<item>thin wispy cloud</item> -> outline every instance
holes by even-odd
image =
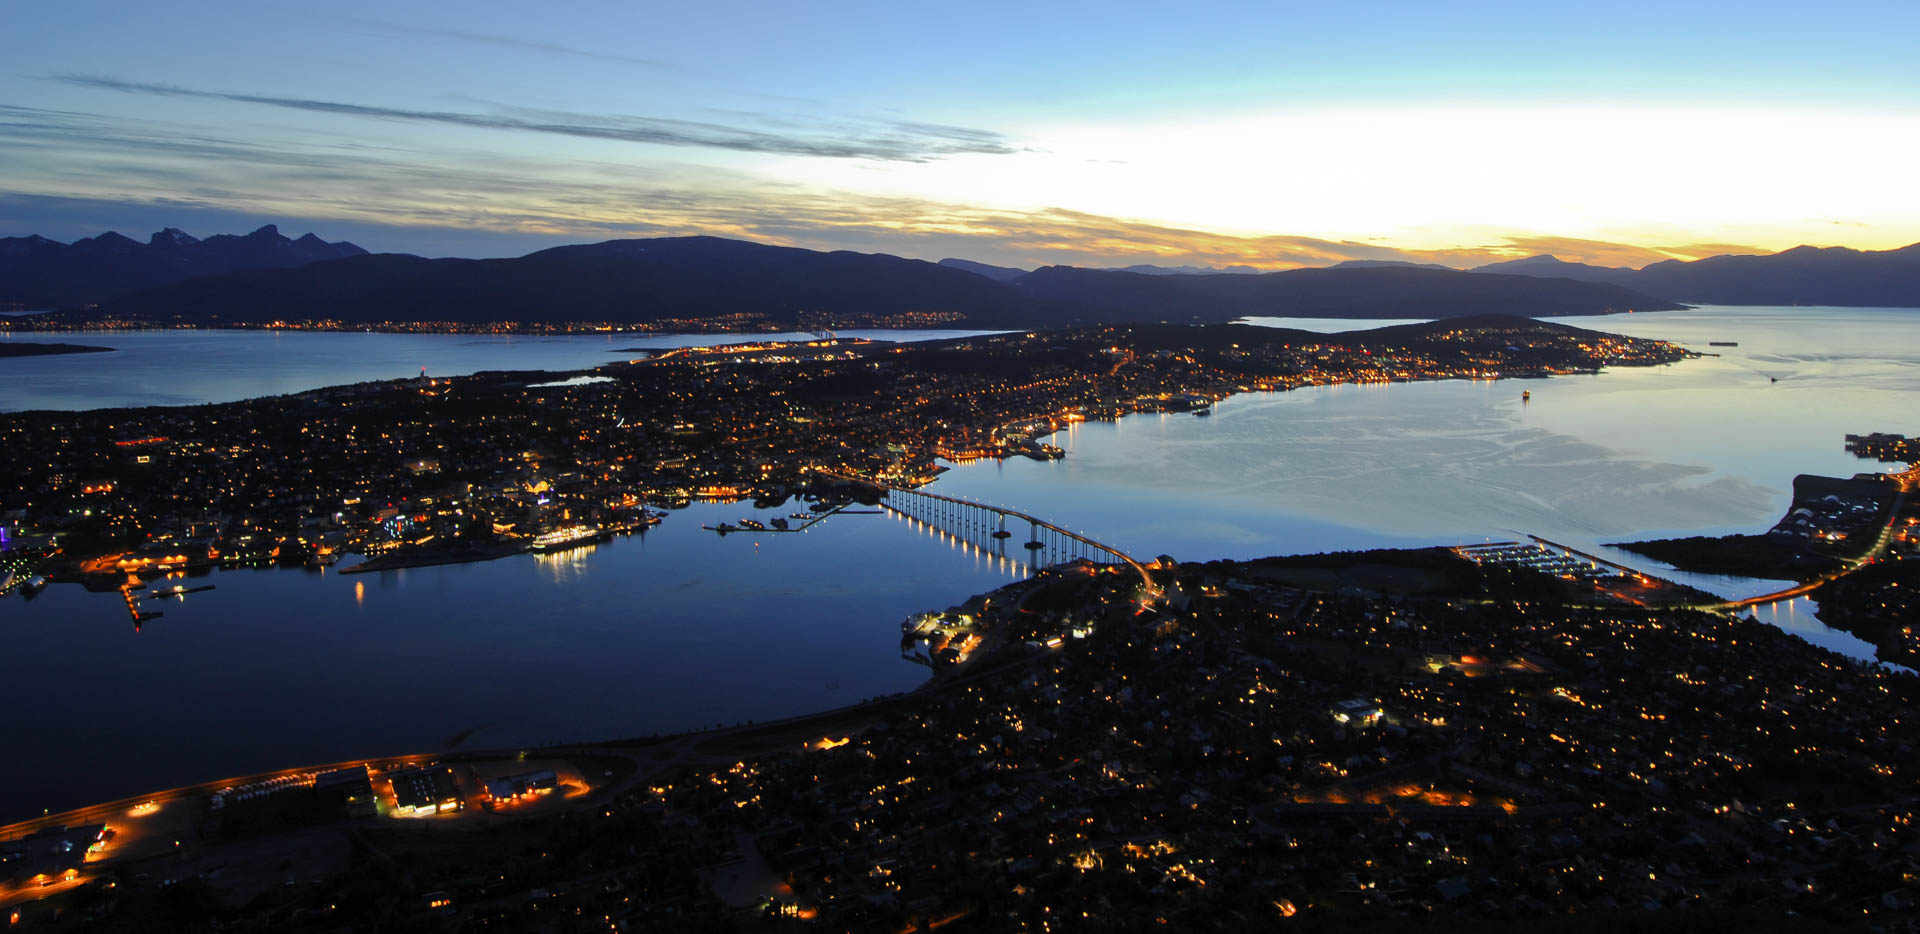
[[[393,121],[447,125],[664,146],[709,148],[754,153],[907,162],[922,162],[958,154],[1008,154],[1018,151],[999,134],[983,130],[913,122],[879,122],[849,133],[781,133],[725,124],[625,115],[592,115],[523,108],[494,114],[409,109],[316,99],[213,91],[87,75],[56,75],[51,80],[80,87],[124,93],[233,102],[309,112]]]
[[[685,71],[683,66],[659,60],[597,51],[566,45],[472,31],[357,19],[341,20],[347,30],[361,34],[405,38],[426,37],[452,40],[472,44],[539,53],[549,55],[584,59],[670,71]]]

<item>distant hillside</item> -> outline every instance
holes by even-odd
[[[318,261],[365,255],[366,251],[349,242],[328,243],[309,233],[295,240],[283,236],[272,224],[244,236],[216,235],[201,241],[173,227],[154,233],[145,244],[111,231],[66,245],[40,236],[0,238],[0,302],[17,302],[28,308],[49,308],[103,302],[144,289],[198,277],[242,270],[291,268]]]
[[[1370,268],[1391,267],[1406,267],[1452,271],[1453,267],[1432,263],[1421,263],[1399,260],[1346,260],[1328,267],[1334,269]]]
[[[560,323],[578,321],[637,323],[667,318],[715,318],[745,313],[791,324],[807,311],[847,316],[946,311],[983,326],[1026,326],[1058,319],[1006,285],[960,269],[886,255],[813,251],[708,237],[613,241],[555,248],[512,259],[430,259],[392,254],[360,256],[289,270],[257,271],[204,278],[145,291],[104,307],[104,313],[166,320],[243,322],[331,319],[350,324],[403,321]]]
[[[1798,247],[1768,256],[1721,255],[1690,262],[1666,261],[1646,266],[1627,282],[1635,288],[1683,301],[1714,304],[1815,305],[1920,307],[1920,243],[1898,249],[1883,251],[1860,251],[1847,248]]]
[[[1100,309],[1108,319],[1221,321],[1247,316],[1390,318],[1444,318],[1494,313],[1530,316],[1585,315],[1631,310],[1671,310],[1684,307],[1612,285],[1512,276],[1482,275],[1414,267],[1383,266],[1335,269],[1298,269],[1252,276],[1145,276],[1115,271],[1048,266],[1019,279],[1014,285],[1036,298]]]
[[[706,237],[616,241],[551,249],[511,260],[432,260],[393,254],[360,256],[286,270],[258,270],[214,276],[156,288],[102,306],[101,314],[195,323],[333,319],[349,324],[396,321],[646,322],[667,318],[715,318],[743,313],[790,325],[809,312],[846,318],[933,311],[979,327],[1029,327],[1112,321],[1225,321],[1248,315],[1387,317],[1452,317],[1472,314],[1573,315],[1680,307],[1610,285],[1396,267],[1294,271],[1257,275],[1152,275],[1051,266],[1002,282],[960,268],[885,255],[814,251]]]
[[[1251,266],[1237,264],[1224,267],[1200,266],[1189,265],[1170,267],[1147,264],[1137,264],[1103,271],[1115,271],[1157,276],[1182,275],[1257,275],[1264,271]]]
[[[968,271],[999,282],[1009,282],[1026,274],[1029,270],[1007,267],[996,266],[958,258],[946,258],[939,261],[937,265]]]
[[[1606,267],[1563,261],[1551,255],[1537,255],[1520,259],[1499,262],[1472,268],[1469,272],[1530,276],[1548,278],[1568,278],[1582,281],[1630,284],[1637,271],[1624,267]]]
[[[1886,251],[1862,251],[1845,248],[1798,247],[1770,255],[1720,255],[1693,261],[1664,260],[1638,270],[1563,262],[1551,256],[1538,256],[1479,267],[1472,272],[1563,278],[1620,285],[1675,301],[1703,304],[1756,305],[1810,305],[1920,307],[1920,243]]]

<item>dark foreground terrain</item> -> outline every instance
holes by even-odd
[[[1154,603],[1139,574],[1123,566],[1066,565],[973,599],[938,617],[985,644],[961,662],[941,662],[925,689],[830,717],[679,740],[607,744],[592,755],[635,761],[631,779],[593,765],[593,791],[519,818],[304,817],[278,853],[269,827],[214,821],[146,860],[99,863],[81,885],[23,907],[19,930],[621,930],[1150,930],[1577,929],[1911,929],[1920,846],[1914,823],[1917,678],[1857,664],[1731,614],[1543,602],[1527,574],[1424,551],[1371,553],[1337,560],[1153,565]],[[242,886],[208,860],[247,841],[252,862],[278,884]],[[1338,593],[1301,587],[1302,575],[1345,576]]]

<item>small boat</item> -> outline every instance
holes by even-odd
[[[1530,390],[1523,390],[1522,397],[1523,402],[1530,400],[1531,396]]]
[[[1193,414],[1197,417],[1203,417],[1210,416],[1211,412],[1210,407],[1204,407],[1194,411]]]

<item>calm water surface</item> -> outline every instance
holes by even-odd
[[[230,775],[360,756],[445,749],[465,730],[469,749],[638,736],[805,713],[915,687],[928,670],[901,660],[898,623],[911,613],[946,607],[1015,579],[1019,569],[960,549],[891,515],[838,514],[801,533],[717,536],[700,525],[802,511],[803,504],[762,512],[743,504],[694,504],[645,534],[554,555],[364,574],[294,570],[232,570],[184,580],[216,590],[142,603],[165,614],[135,630],[118,595],[55,584],[30,601],[14,595],[0,602],[11,697],[41,699],[17,706],[0,728],[0,820]]]
[[[216,403],[305,391],[330,385],[418,376],[423,369],[431,376],[458,376],[489,370],[576,370],[643,356],[637,349],[701,346],[762,340],[806,340],[809,334],[723,334],[465,335],[239,330],[164,330],[166,331],[0,333],[0,340],[69,343],[115,348],[112,353],[0,358],[7,391],[0,398],[0,411],[71,410],[109,407]],[[946,330],[849,330],[836,335],[898,341],[928,340],[991,332]]]
[[[1582,547],[1621,539],[1765,529],[1785,511],[1795,474],[1849,475],[1886,468],[1844,452],[1846,432],[1920,432],[1920,310],[1715,308],[1689,312],[1564,319],[1578,326],[1673,340],[1724,356],[1551,380],[1344,385],[1284,393],[1240,395],[1214,407],[1212,416],[1154,415],[1077,426],[1054,437],[1071,454],[1050,464],[1021,459],[965,465],[941,478],[941,490],[996,501],[1042,503],[1091,534],[1129,549],[1201,558],[1502,539],[1526,532]],[[1709,348],[1708,340],[1738,340],[1738,348]]]
[[[699,525],[756,514],[745,505],[701,505],[674,513],[654,532],[568,555],[373,574],[243,571],[212,574],[218,589],[159,606],[166,615],[135,633],[117,596],[55,585],[35,600],[0,599],[0,625],[13,697],[40,698],[0,726],[0,819],[236,773],[364,755],[442,749],[466,730],[466,746],[493,747],[666,732],[827,708],[917,684],[926,670],[899,660],[897,622],[911,612],[951,605],[1018,574],[887,515],[841,515],[803,535],[715,536]],[[1079,426],[1054,438],[1071,452],[1064,461],[963,464],[941,477],[936,491],[1025,508],[1147,558],[1164,552],[1187,560],[1507,539],[1529,532],[1583,548],[1630,538],[1764,530],[1784,512],[1795,473],[1844,475],[1882,468],[1843,452],[1846,432],[1920,432],[1920,310],[1712,308],[1684,312],[1567,319],[1577,326],[1673,340],[1723,355],[1663,367],[1539,381],[1348,386],[1232,398],[1207,417],[1156,415]],[[77,408],[145,401],[172,371],[180,402],[238,398],[373,378],[497,369],[578,368],[622,357],[621,348],[669,345],[663,336],[535,338],[162,332],[61,338],[153,352],[0,361],[12,408]],[[1760,617],[1833,650],[1870,657],[1871,647],[1819,624],[1805,600],[1762,610]],[[68,366],[32,403],[15,404],[25,366]],[[1767,592],[1770,583],[1674,575],[1727,595]],[[1283,324],[1332,331],[1383,323],[1313,320]],[[211,342],[170,359],[158,351],[175,338]],[[109,358],[138,372],[118,380]]]

